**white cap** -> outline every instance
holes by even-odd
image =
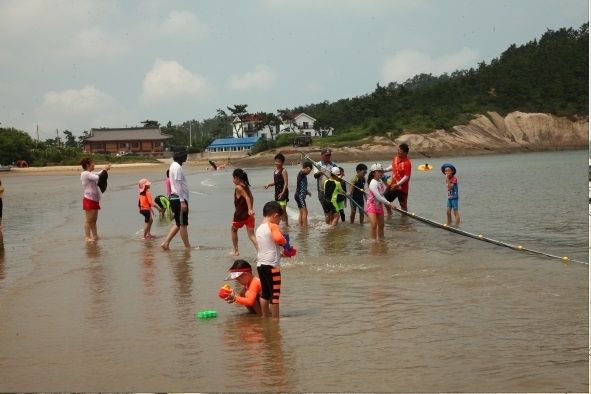
[[[370,171],[384,171],[384,170],[383,166],[379,163],[375,163],[371,166]]]
[[[332,174],[337,176],[340,175],[340,169],[337,167],[333,167],[331,170],[331,172]]]

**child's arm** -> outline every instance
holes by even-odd
[[[273,240],[276,244],[283,246],[287,243],[287,241],[281,232],[279,227],[277,224],[268,222],[270,223],[268,223],[270,229]]]
[[[454,185],[452,177],[450,177],[446,175],[446,180],[448,187],[448,191],[451,191],[453,189]]]
[[[268,189],[268,187],[273,186],[276,184],[273,182],[271,183],[270,183],[266,185],[262,186],[265,188],[263,189]]]
[[[241,305],[248,306],[253,306],[256,301],[257,296],[258,294],[257,293],[246,288],[243,288],[240,293],[241,294],[242,294],[244,290],[244,296],[234,296],[234,302]]]
[[[236,191],[238,195],[243,197],[247,203],[248,213],[251,216],[255,214],[253,207],[252,201],[250,197],[246,191],[242,186],[238,185],[236,187]]]

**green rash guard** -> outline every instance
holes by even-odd
[[[324,187],[325,194],[325,198],[328,200],[330,196],[330,201],[334,206],[337,212],[339,211],[339,207],[337,201],[337,196],[340,194],[344,194],[340,181],[335,179],[330,179],[326,180]],[[334,187],[328,184],[330,183],[334,184]]]

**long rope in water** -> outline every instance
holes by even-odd
[[[588,265],[590,263],[567,258],[569,257],[565,256],[562,257],[531,249],[518,245],[514,245],[483,236],[484,235],[478,235],[443,224],[438,223],[429,219],[419,216],[414,213],[409,213],[398,208],[392,208],[402,214],[425,223],[454,233],[490,243],[519,251],[525,251],[536,254],[543,255],[548,257],[560,259],[566,262],[570,261]]]
[[[506,247],[518,251],[524,251],[553,258],[560,259],[566,263],[570,261],[582,264],[589,265],[589,262],[585,262],[568,258],[567,256],[558,256],[527,248],[520,245],[514,245],[486,237],[480,234],[478,235],[443,224],[434,221],[420,216],[413,213],[409,213],[398,208],[391,208],[394,210],[404,215],[410,216],[412,218],[422,222],[454,233],[490,243],[500,246]],[[316,166],[316,163],[307,155],[301,150],[300,151],[304,157]],[[357,188],[365,194],[365,190]],[[356,202],[355,204],[361,209],[362,209]],[[346,183],[350,183],[345,181]]]

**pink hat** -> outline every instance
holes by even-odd
[[[138,182],[138,186],[140,190],[140,192],[143,192],[145,190],[145,186],[147,186],[151,185],[151,181],[150,183],[147,179],[142,179]]]

